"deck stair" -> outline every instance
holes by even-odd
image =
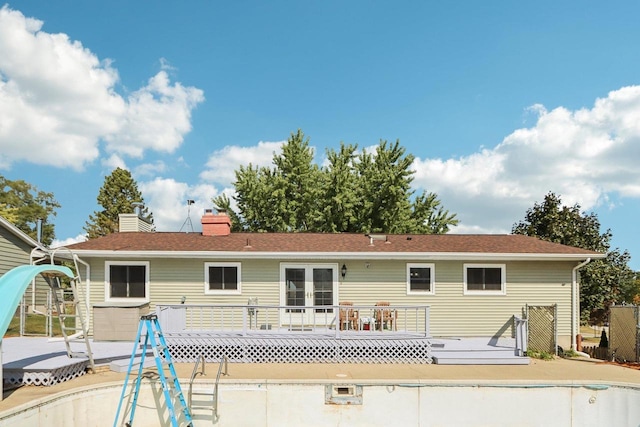
[[[444,339],[434,338],[432,341],[432,354],[434,363],[442,365],[528,365],[530,362],[529,357],[517,356],[514,345],[509,339],[505,340],[497,340],[485,338],[468,338],[462,339],[450,338]]]
[[[114,422],[114,427],[119,425],[132,426],[143,376],[144,361],[149,345],[152,350],[158,374],[165,401],[165,406],[167,410],[171,426],[176,427],[183,425],[193,427],[192,416],[179,382],[173,361],[156,315],[150,314],[141,317],[136,339],[124,383]],[[136,363],[137,346],[142,336],[144,330],[145,336],[143,350],[138,362],[137,376],[132,385],[132,390],[130,394],[126,394],[130,375]],[[122,407],[126,397],[131,404],[127,406],[122,418],[126,418],[126,410],[129,409],[129,417],[127,422],[119,424]]]

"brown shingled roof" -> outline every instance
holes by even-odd
[[[113,233],[113,234],[68,246],[75,251],[109,251],[172,252],[231,252],[310,253],[431,253],[510,254],[571,255],[599,257],[604,256],[596,252],[549,242],[535,238],[521,235],[466,235],[456,234],[434,235],[420,235],[404,234],[386,235],[386,240],[371,240],[368,236],[361,234],[299,233],[235,233],[225,236],[204,236],[198,233],[158,232],[149,233],[135,232]]]

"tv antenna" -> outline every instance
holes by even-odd
[[[189,199],[187,201],[188,210],[188,214],[186,219],[180,229],[180,232],[186,227],[188,226],[191,232],[194,232],[192,222],[190,216],[190,206],[195,203],[195,200]],[[189,231],[187,228],[186,232],[188,233]]]

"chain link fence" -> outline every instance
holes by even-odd
[[[639,345],[640,341],[639,330],[640,321],[639,312],[639,307],[634,305],[626,306],[610,306],[610,312],[609,335],[609,348],[611,353],[615,355],[616,359],[632,362],[637,362],[640,360],[639,353]]]
[[[533,351],[544,351],[553,354],[557,354],[557,305],[543,306],[525,305],[525,316],[528,321],[528,342],[527,349]]]

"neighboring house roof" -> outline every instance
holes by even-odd
[[[42,245],[25,233],[3,217],[0,215],[0,227],[4,228],[24,242],[30,246],[31,248],[42,247]]]
[[[198,233],[160,232],[126,232],[116,233],[68,246],[69,249],[81,255],[99,257],[127,257],[138,256],[155,257],[190,258],[205,258],[214,256],[218,258],[286,258],[307,259],[323,257],[347,259],[420,259],[511,260],[561,260],[578,261],[590,258],[603,258],[606,254],[549,242],[523,235],[467,235],[455,234],[433,235],[408,234],[374,235],[332,233],[234,233],[224,236],[204,236]]]

